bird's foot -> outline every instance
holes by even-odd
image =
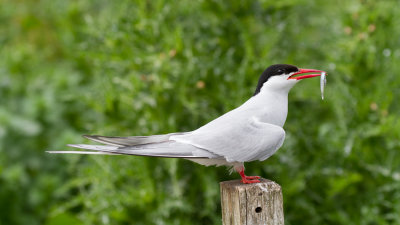
[[[244,173],[244,167],[243,167],[239,170],[238,171],[242,179],[241,182],[244,184],[256,183],[260,183],[260,180],[258,180],[262,177],[258,176],[246,176]]]
[[[250,180],[259,179],[262,177],[258,176],[245,176],[245,178]]]
[[[247,177],[242,177],[241,183],[242,182],[244,184],[259,183],[260,183],[260,179],[259,181],[260,177],[258,176],[245,176]]]

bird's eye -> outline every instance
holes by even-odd
[[[285,72],[281,69],[280,69],[276,72],[279,74],[283,74]]]

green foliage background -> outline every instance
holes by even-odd
[[[271,63],[289,63],[305,68],[323,69],[329,71],[326,101],[320,100],[319,79],[304,80],[290,92],[289,115],[285,126],[287,137],[284,146],[267,161],[248,164],[247,171],[277,181],[283,188],[286,224],[400,224],[400,132],[399,111],[400,9],[399,1],[347,0],[321,1],[314,0],[202,1],[126,1],[2,0],[0,4],[0,225],[27,224],[220,224],[219,181],[239,178],[236,174],[229,175],[225,168],[203,167],[184,160],[115,156],[48,155],[45,150],[64,150],[67,143],[89,143],[79,135],[87,133],[128,136],[191,130],[238,106],[252,95],[259,75]]]

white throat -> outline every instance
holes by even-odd
[[[272,124],[283,127],[287,117],[288,109],[288,94],[290,90],[298,81],[296,80],[287,80],[287,78],[281,77],[277,77],[275,80],[272,76],[268,81],[264,83],[259,93],[251,98],[248,102],[252,107],[256,107],[258,108],[256,117],[258,117],[260,121]]]
[[[287,94],[294,85],[299,82],[299,80],[293,79],[286,79],[290,76],[288,75],[282,75],[280,76],[275,76],[271,77],[268,81],[264,83],[260,91],[267,89],[271,91],[282,92]]]

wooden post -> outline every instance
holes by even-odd
[[[274,182],[263,178],[260,179],[261,183],[247,184],[242,184],[239,180],[225,181],[220,183],[222,214],[223,225],[280,225],[284,225],[283,200],[281,186]]]

